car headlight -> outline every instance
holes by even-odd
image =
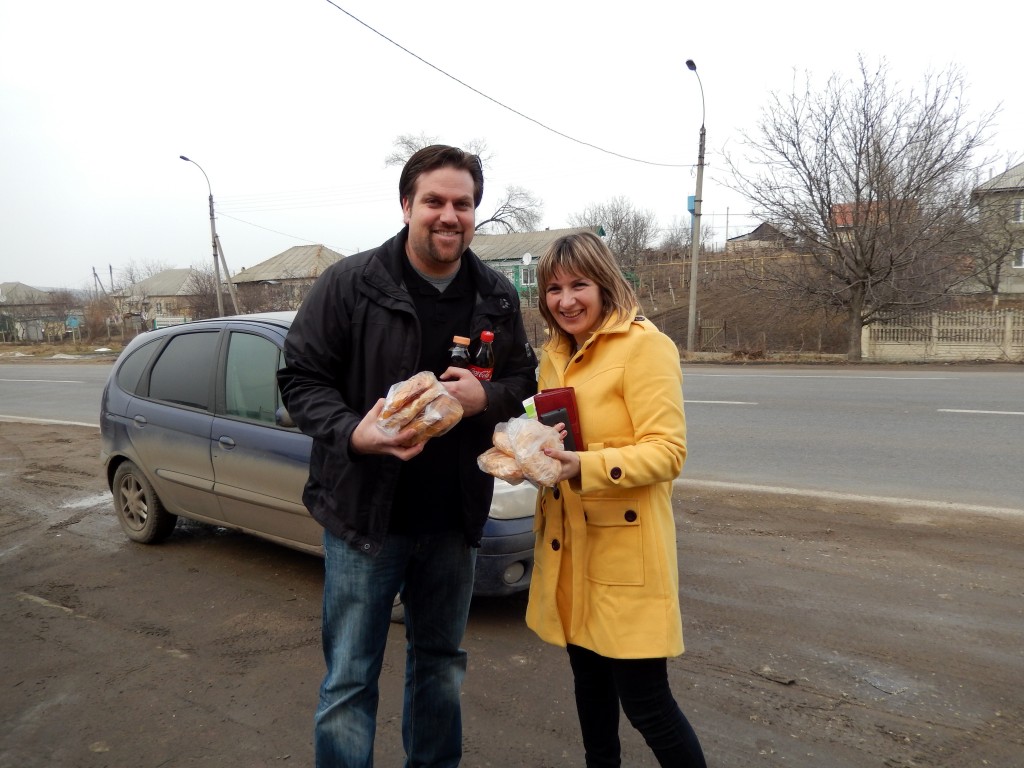
[[[514,486],[500,479],[495,479],[494,486],[494,492],[489,517],[496,519],[516,519],[534,516],[538,492],[534,486],[526,481]]]

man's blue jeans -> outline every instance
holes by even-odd
[[[371,768],[379,693],[378,682],[383,661],[394,597],[400,591],[404,602],[407,650],[402,733],[407,768],[458,766],[462,749],[460,691],[468,656],[460,647],[466,626],[473,587],[476,550],[468,546],[461,531],[414,536],[387,536],[382,552],[372,557],[325,531],[325,576],[322,626],[324,655],[327,667],[315,720],[316,768]]]

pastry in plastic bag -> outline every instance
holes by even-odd
[[[507,433],[513,449],[513,453],[526,478],[539,487],[550,487],[555,485],[561,470],[561,463],[543,453],[544,447],[562,451],[563,445],[558,431],[533,419],[523,416],[507,421]]]
[[[453,396],[446,391],[429,402],[403,429],[410,428],[416,430],[416,436],[413,441],[414,445],[445,433],[461,420],[464,410],[460,402]]]
[[[444,387],[431,371],[420,372],[405,380],[392,385],[385,399],[385,403],[377,423],[378,428],[390,437],[397,435],[426,409],[428,405],[441,396],[451,397]],[[420,429],[424,430],[438,421],[438,416],[433,416],[420,425]],[[458,417],[446,427],[449,428],[461,418],[462,414],[461,404],[458,409]]]
[[[514,449],[511,440],[508,435],[507,426],[507,422],[500,422],[495,428],[492,437],[492,442],[495,447],[507,455],[514,456]]]
[[[507,482],[512,485],[516,485],[524,481],[524,474],[514,456],[505,453],[496,447],[492,447],[479,456],[477,460],[478,466],[484,472]]]

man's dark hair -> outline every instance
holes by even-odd
[[[482,199],[484,182],[481,161],[478,155],[472,154],[455,147],[440,144],[429,146],[419,150],[412,155],[403,168],[399,181],[400,203],[408,199],[411,203],[414,197],[416,184],[420,175],[444,167],[451,167],[469,172],[474,182],[474,207],[478,207]]]

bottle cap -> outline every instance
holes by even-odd
[[[453,336],[453,343],[460,344],[466,346],[470,345],[470,339],[466,337],[460,336]]]
[[[492,331],[485,330],[481,332],[481,341],[486,342],[492,342],[494,338],[494,335]]]

